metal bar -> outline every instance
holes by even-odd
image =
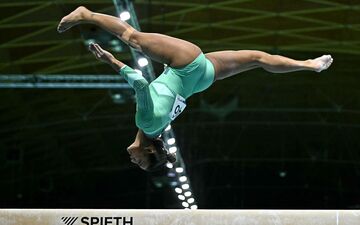
[[[218,26],[231,24],[243,22],[253,21],[257,20],[270,18],[274,16],[270,13],[266,13],[268,14],[263,14],[254,16],[236,19],[227,20],[216,22],[211,24],[211,26]],[[195,26],[177,30],[170,32],[166,33],[169,35],[177,35],[193,31],[199,30],[203,28],[206,28],[210,25],[208,24],[202,24],[204,25]]]
[[[22,12],[19,12],[14,15],[1,20],[0,19],[0,24],[3,24],[7,22],[12,21],[14,20],[35,12],[41,10],[42,10],[47,7],[51,5],[53,3],[51,2],[44,2],[44,3],[35,7],[34,7]]]
[[[33,80],[42,81],[66,81],[75,80],[80,81],[78,80],[87,81],[122,81],[125,79],[124,78],[118,75],[51,75],[38,74],[34,75],[0,75],[0,81],[35,81]]]
[[[60,44],[64,42],[67,42],[69,39],[60,39],[58,40],[40,41],[29,41],[31,40],[24,42],[18,42],[10,44],[8,44],[0,46],[0,49],[9,48],[30,47],[29,46],[33,47],[36,46],[51,45],[56,44]],[[80,42],[84,40],[80,38],[78,39],[71,39],[72,40],[75,42]],[[0,28],[1,30],[1,26],[0,24]]]
[[[4,24],[0,24],[0,29],[7,28],[24,27],[28,27],[41,26],[45,26],[54,25],[54,26],[59,22],[57,21],[43,21],[41,22],[31,22],[15,23],[11,24],[11,23]]]
[[[11,88],[62,88],[66,89],[70,88],[85,89],[132,89],[128,84],[120,81],[124,81],[123,77],[116,75],[52,75],[36,74],[34,75],[0,75],[0,89]]]
[[[214,3],[208,4],[196,4],[199,6],[193,6],[189,5],[189,8],[181,9],[182,10],[177,10],[173,12],[167,12],[148,18],[146,18],[140,21],[141,22],[145,21],[146,20],[151,20],[149,21],[160,19],[167,19],[170,17],[185,14],[191,12],[198,11],[204,9],[210,8],[215,8],[219,6],[230,5],[230,4],[246,2],[251,1],[253,0],[228,0],[226,1],[222,1]],[[163,5],[166,5],[166,1],[165,0]],[[115,1],[117,0],[113,0]]]
[[[51,25],[48,26],[43,28],[35,31],[23,36],[21,36],[17,38],[4,43],[0,45],[0,48],[3,48],[13,44],[19,42],[23,41],[27,39],[35,36],[48,31],[53,29],[55,28]]]
[[[12,89],[16,88],[25,89],[57,89],[55,88],[62,89],[131,89],[131,87],[126,83],[26,83],[22,82],[24,83],[0,83],[0,89]]]
[[[344,4],[333,2],[328,1],[324,0],[304,0],[306,1],[315,3],[327,5],[339,7],[344,6]]]
[[[35,1],[24,0],[20,1],[16,1],[0,3],[0,8],[5,7],[15,7],[30,6],[44,4],[45,1],[44,0],[40,1]],[[62,0],[61,3],[65,4],[72,4],[76,5],[80,4],[84,4],[84,1],[82,0]],[[86,3],[89,4],[104,4],[104,0],[87,0]],[[51,1],[52,3],[56,1]]]

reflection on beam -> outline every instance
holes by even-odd
[[[0,211],[0,221],[2,225],[23,224],[31,224],[42,225],[55,224],[78,225],[82,224],[103,225],[167,225],[171,224],[176,225],[203,225],[210,224],[227,225],[231,224],[238,225],[252,225],[256,224],[267,225],[280,225],[284,224],[299,225],[356,225],[360,224],[360,210],[331,210],[327,211],[323,210],[112,210],[64,209],[4,209]]]

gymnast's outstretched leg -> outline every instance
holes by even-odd
[[[193,61],[201,52],[201,49],[197,46],[187,41],[164,35],[155,33],[146,33],[138,31],[125,22],[116,17],[99,13],[95,13],[81,6],[62,19],[58,27],[58,31],[63,32],[78,24],[87,23],[94,24],[110,32],[132,47],[144,53],[154,60],[174,67],[181,67],[186,65]]]
[[[306,70],[320,72],[326,69],[330,66],[333,61],[332,57],[329,55],[325,55],[321,57],[314,59],[305,60],[303,61],[291,59],[283,56],[276,55],[272,55],[261,51],[245,50],[241,50],[239,51],[223,51],[207,53],[206,56],[214,65],[215,69],[215,80],[220,80],[234,75],[242,72],[257,68],[262,68],[272,73],[285,73],[303,70]]]

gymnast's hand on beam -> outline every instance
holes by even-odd
[[[98,44],[94,43],[90,43],[89,48],[89,50],[93,53],[96,58],[97,59],[108,64],[112,64],[115,60],[115,57],[109,52],[101,48]]]

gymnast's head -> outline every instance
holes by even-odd
[[[142,169],[146,171],[151,172],[156,171],[161,169],[165,166],[168,161],[172,163],[176,161],[176,155],[169,153],[165,146],[164,141],[160,138],[149,138],[139,129],[138,133],[137,133],[135,141],[126,149],[130,155],[131,162],[138,165]]]

